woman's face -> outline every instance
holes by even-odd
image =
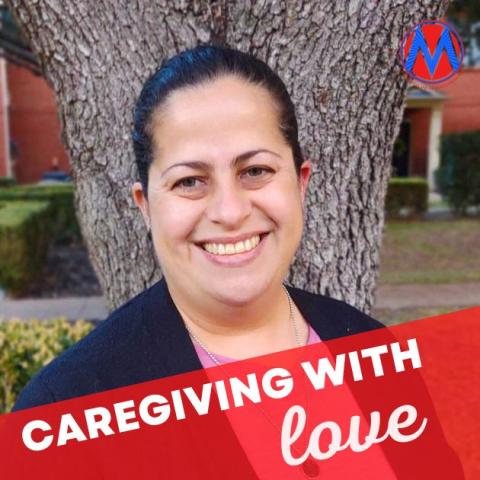
[[[197,301],[215,300],[230,305],[240,305],[252,301],[270,289],[278,287],[285,277],[301,238],[303,221],[302,205],[310,172],[310,162],[303,163],[299,177],[296,172],[291,149],[281,134],[276,107],[268,90],[233,76],[225,76],[198,86],[175,91],[154,117],[152,124],[154,159],[149,171],[148,201],[144,196],[139,182],[133,186],[134,198],[151,227],[155,251],[169,287]]]

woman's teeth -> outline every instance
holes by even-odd
[[[255,248],[258,244],[260,240],[260,235],[256,235],[246,240],[233,243],[206,243],[202,246],[206,251],[212,254],[219,255],[229,255],[247,252]]]

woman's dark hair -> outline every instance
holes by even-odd
[[[286,142],[291,146],[297,174],[303,161],[303,157],[298,138],[298,129],[294,106],[284,84],[277,74],[264,62],[249,54],[221,46],[203,45],[180,53],[164,62],[161,66],[145,83],[135,106],[133,138],[134,151],[140,179],[146,196],[148,181],[148,174],[150,165],[153,159],[153,152],[151,124],[153,115],[158,107],[165,101],[170,93],[181,88],[199,85],[224,75],[232,74],[244,79],[253,84],[262,86],[270,92],[279,109],[280,120],[279,125]]]

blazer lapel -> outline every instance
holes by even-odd
[[[203,369],[183,321],[170,295],[166,282],[163,278],[158,282],[147,292],[147,296],[143,304],[143,319],[151,335],[152,347],[157,351],[161,364],[158,369],[163,371],[163,376],[169,376]]]
[[[152,337],[153,348],[158,351],[157,359],[159,363],[156,368],[160,372],[162,377],[185,373],[197,370],[204,371],[183,321],[169,293],[166,282],[163,278],[150,289],[143,307],[143,317]],[[189,422],[187,448],[191,455],[200,454],[197,458],[197,464],[201,464],[201,480],[208,471],[208,479],[219,479],[231,478],[239,474],[245,480],[258,480],[257,476],[237,438],[226,416],[222,415],[215,420],[215,427],[213,433],[211,423],[204,421]],[[209,383],[209,378],[206,374],[203,383]]]

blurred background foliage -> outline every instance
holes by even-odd
[[[66,349],[74,344],[94,328],[92,324],[81,320],[72,323],[62,318],[47,320],[28,320],[24,321],[18,320],[0,321],[0,413],[10,411],[18,394],[35,373]]]

